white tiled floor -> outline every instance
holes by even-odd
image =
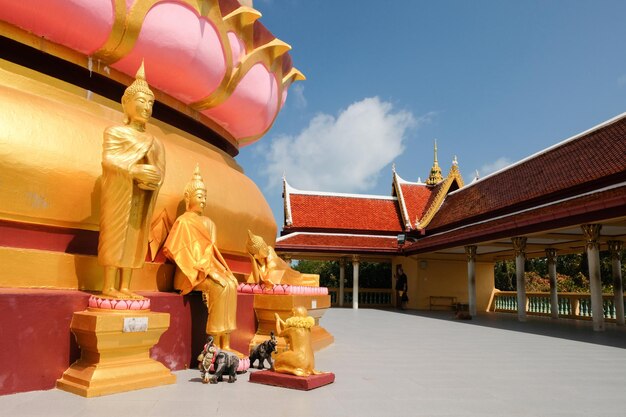
[[[425,313],[370,310],[330,309],[323,318],[323,324],[335,337],[335,344],[316,354],[317,369],[335,372],[336,383],[314,390],[305,392],[249,383],[247,374],[241,375],[235,384],[204,385],[200,383],[198,370],[176,371],[177,384],[97,398],[87,399],[56,390],[25,393],[0,397],[0,416],[173,416],[177,417],[238,416],[270,417],[293,416],[485,416],[626,416],[626,406],[622,399],[626,383],[626,329],[608,323],[606,333],[593,333],[590,324],[530,317],[527,323],[518,323],[513,316],[486,314],[469,321],[454,321],[450,312]]]

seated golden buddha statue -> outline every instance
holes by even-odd
[[[314,355],[311,343],[311,329],[315,324],[314,317],[308,316],[307,308],[300,306],[293,308],[293,316],[283,321],[278,314],[275,314],[277,335],[285,338],[289,349],[276,355],[273,368],[275,372],[290,374],[305,377],[311,375],[316,375],[324,373],[314,369]]]
[[[131,292],[129,288],[133,269],[143,267],[147,251],[149,227],[156,199],[164,177],[165,169],[165,158],[163,146],[155,137],[146,132],[146,125],[151,115],[154,102],[154,95],[146,83],[143,62],[136,75],[136,79],[125,91],[121,100],[125,117],[123,126],[114,126],[107,128],[104,132],[101,187],[100,228],[98,252],[98,261],[105,269],[102,293],[104,297],[127,299],[141,299],[142,297]],[[119,289],[115,287],[118,270],[120,274]]]
[[[246,247],[251,260],[252,270],[247,281],[248,283],[261,284],[271,287],[278,284],[282,284],[308,286],[319,286],[319,275],[315,274],[304,274],[292,269],[289,264],[278,256],[272,247],[268,245],[261,236],[255,235],[248,229],[248,239]]]
[[[216,244],[216,227],[212,220],[202,215],[206,202],[206,187],[200,174],[199,167],[196,167],[192,180],[186,185],[184,193],[186,212],[177,218],[164,245],[164,254],[178,266],[174,279],[174,287],[184,295],[193,290],[202,291],[208,310],[206,333],[214,337],[214,343],[218,348],[240,354],[230,348],[230,334],[236,327],[237,291],[238,282],[226,263]]]

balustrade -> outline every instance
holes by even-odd
[[[360,307],[390,307],[395,305],[395,301],[394,299],[395,295],[393,289],[371,289],[359,288],[358,297],[358,303]],[[331,297],[331,306],[338,306],[338,298],[339,288],[328,288],[329,294]],[[352,289],[346,288],[344,290],[344,305],[352,305],[353,293]]]
[[[585,319],[591,319],[592,315],[591,302],[591,295],[588,293],[558,293],[558,300],[559,316],[564,318]],[[551,312],[550,293],[531,292],[527,292],[527,313],[531,315],[551,316]],[[498,291],[494,295],[492,304],[488,311],[512,313],[516,313],[518,308],[517,293],[513,291]],[[616,307],[613,295],[606,293],[603,297],[603,311],[604,319],[608,321],[616,321]],[[626,296],[624,302],[626,307]]]

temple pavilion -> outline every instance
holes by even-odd
[[[424,309],[450,303],[467,303],[472,314],[492,308],[494,295],[494,262],[516,258],[517,272],[517,305],[528,306],[523,277],[525,257],[547,257],[551,279],[556,282],[556,257],[560,254],[588,252],[592,315],[595,330],[603,330],[608,302],[615,311],[616,322],[624,324],[623,291],[620,265],[622,242],[626,236],[626,114],[623,114],[469,184],[464,184],[455,158],[446,176],[442,175],[436,156],[426,182],[408,182],[393,169],[390,195],[359,195],[296,190],[284,179],[284,204],[285,218],[281,236],[277,241],[277,252],[294,259],[323,259],[340,261],[342,276],[346,260],[353,263],[352,307],[358,308],[359,300],[358,266],[361,261],[391,262],[393,271],[401,263],[409,278],[409,308]],[[612,253],[615,282],[614,299],[602,295],[598,251],[607,249]],[[550,301],[553,316],[558,314],[559,302],[555,284]],[[525,320],[527,308],[516,308],[520,320]],[[344,289],[340,286],[338,304],[344,304]]]

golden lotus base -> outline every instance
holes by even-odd
[[[56,388],[86,397],[93,397],[175,383],[176,377],[164,365],[150,357],[150,348],[156,344],[161,336],[169,327],[170,314],[151,312],[119,312],[87,309],[89,310],[74,313],[71,324],[71,328],[81,349],[81,358],[71,365],[57,382]]]
[[[314,318],[316,324],[311,330],[311,341],[313,350],[318,351],[334,342],[334,337],[325,329],[319,325],[319,320],[330,307],[330,295],[272,295],[256,294],[254,300],[254,308],[258,323],[257,331],[250,343],[250,349],[268,339],[271,331],[276,332],[276,327],[275,312],[284,320],[292,316],[292,311],[294,307],[303,306],[308,309],[308,314]],[[285,350],[287,346],[283,337],[277,337],[277,352],[281,352]]]

